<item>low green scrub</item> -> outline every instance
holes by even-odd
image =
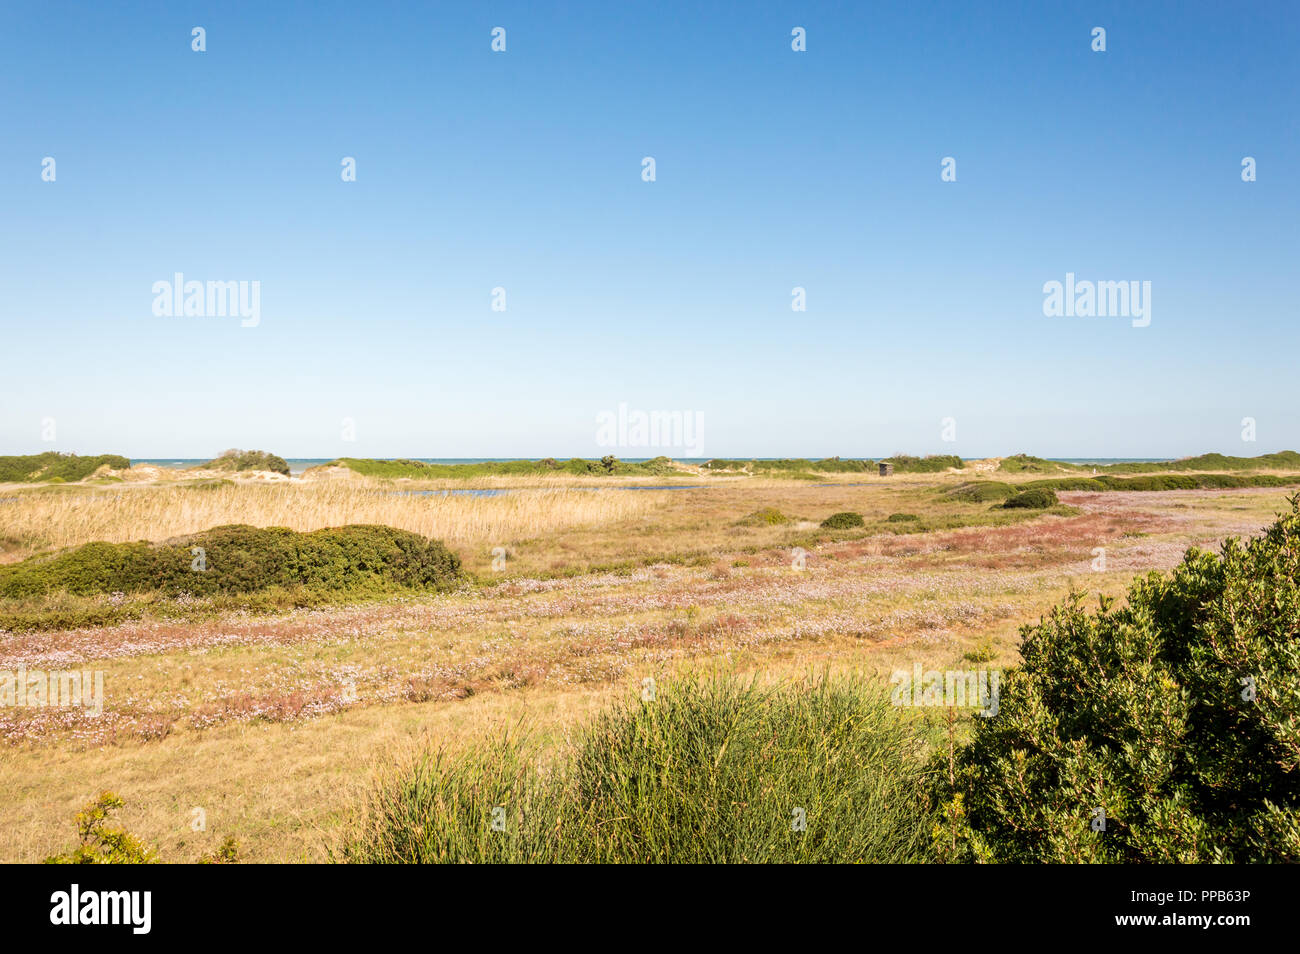
[[[1171,573],[1153,572],[1131,584],[1123,604],[1103,597],[1096,612],[1086,612],[1077,593],[1039,622],[1022,628],[1021,666],[1004,674],[995,717],[974,719],[973,735],[937,776],[945,821],[936,830],[939,852],[952,859],[1020,863],[1094,862],[1113,863],[1300,862],[1300,495],[1263,536],[1245,542],[1229,538],[1218,555],[1192,549]]]
[[[1018,454],[1002,459],[998,470],[1007,473],[1050,473],[1070,471],[1108,475],[1129,474],[1154,474],[1166,472],[1231,471],[1278,469],[1300,471],[1300,454],[1291,450],[1251,457],[1239,457],[1210,453],[1170,461],[1148,462],[1120,462],[1109,464],[1080,464],[1049,460],[1024,454]]]
[[[828,517],[820,523],[821,528],[834,530],[841,529],[859,528],[865,526],[865,521],[861,514],[853,512],[838,512]]]
[[[1058,473],[1063,470],[1070,470],[1075,469],[1076,465],[1065,464],[1025,454],[1017,454],[1003,459],[999,464],[998,471],[1006,473]]]
[[[989,480],[970,481],[941,492],[947,497],[968,502],[979,503],[1002,500],[1027,491],[1042,490],[1051,492],[1074,491],[1104,492],[1109,491],[1152,491],[1214,489],[1269,488],[1300,485],[1300,478],[1266,474],[1246,475],[1207,473],[1203,474],[1159,474],[1125,477],[1108,475],[1049,478],[1028,481],[1018,484]]]
[[[827,679],[768,689],[726,678],[664,682],[582,726],[571,744],[548,760],[535,742],[508,735],[455,756],[424,754],[390,771],[373,789],[356,825],[335,853],[339,860],[356,863],[646,863],[894,863],[924,860],[933,821],[917,794],[922,787],[923,751],[877,684],[857,678]]]
[[[950,468],[960,469],[964,467],[964,462],[960,457],[953,455],[933,455],[920,458],[907,455],[896,455],[881,461],[881,463],[892,463],[896,473],[934,473],[946,471]]]
[[[869,473],[877,469],[874,461],[862,459],[844,459],[834,457],[815,461],[808,459],[712,459],[701,465],[702,469],[712,471],[742,471],[770,476],[805,477],[815,479],[816,474],[837,473]]]
[[[83,480],[100,468],[106,466],[113,469],[125,469],[130,467],[130,459],[112,454],[83,457],[73,454],[46,452],[41,454],[21,456],[0,456],[0,483],[53,481],[58,482],[70,482]]]
[[[290,467],[284,459],[276,455],[258,450],[245,451],[233,449],[224,452],[216,458],[200,466],[204,468],[239,472],[250,471],[268,471],[282,474],[286,476],[290,475]]]
[[[903,523],[916,522],[920,519],[917,515],[908,513],[892,513],[885,519],[890,523]]]
[[[36,556],[16,564],[0,567],[0,597],[12,601],[58,593],[77,595],[156,592],[171,597],[181,595],[249,594],[276,588],[326,592],[371,593],[444,588],[458,581],[461,571],[459,558],[440,543],[409,532],[381,526],[356,525],[302,533],[287,529],[234,525],[220,527],[166,544],[95,542],[57,553]]]
[[[1208,489],[1235,489],[1257,487],[1284,487],[1300,483],[1300,478],[1289,478],[1277,475],[1241,475],[1208,473],[1204,474],[1157,474],[1127,477],[1104,475],[1093,477],[1059,478],[1030,481],[1019,485],[1020,490],[1039,489],[1058,491],[1154,491]]]
[[[1250,457],[1238,457],[1211,453],[1165,462],[1118,463],[1099,466],[1095,469],[1111,474],[1128,473],[1153,473],[1165,471],[1217,471],[1279,469],[1300,471],[1300,454],[1292,450]]]
[[[1017,492],[1017,488],[1012,484],[998,481],[984,480],[977,480],[964,483],[944,492],[946,496],[959,500],[974,503],[984,503],[1004,500]]]
[[[332,462],[365,476],[393,479],[436,480],[441,479],[468,479],[493,476],[537,476],[560,475],[585,476],[630,476],[655,477],[682,474],[670,459],[662,456],[644,462],[625,462],[608,455],[600,460],[572,459],[563,462],[549,458],[538,460],[493,461],[458,464],[438,464],[403,459],[389,460],[342,458]]]
[[[1036,488],[1017,493],[1005,500],[1001,505],[1004,509],[1044,509],[1058,505],[1059,501],[1055,492],[1044,488]]]

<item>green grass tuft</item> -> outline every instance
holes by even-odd
[[[631,699],[582,727],[572,745],[540,768],[540,749],[529,739],[508,735],[455,756],[425,754],[395,768],[375,786],[356,826],[336,853],[340,860],[358,863],[484,862],[669,863],[898,863],[924,860],[932,820],[918,795],[922,782],[923,749],[876,683],[859,678],[818,679],[806,684],[766,689],[728,677],[660,683],[650,698]]]

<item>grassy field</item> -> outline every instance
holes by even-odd
[[[91,669],[105,673],[106,705],[100,718],[72,709],[0,709],[0,860],[31,862],[68,846],[74,812],[103,788],[126,799],[120,821],[172,860],[194,860],[233,835],[247,860],[321,860],[339,843],[386,764],[430,747],[463,752],[491,732],[523,725],[541,745],[560,742],[643,680],[699,672],[748,675],[772,687],[813,672],[880,676],[918,664],[940,667],[1014,664],[1019,626],[1036,618],[1073,588],[1117,596],[1135,575],[1175,565],[1189,545],[1212,546],[1227,535],[1254,535],[1286,506],[1286,487],[1142,491],[1059,491],[1060,505],[1049,510],[1011,510],[949,493],[975,476],[968,472],[900,474],[890,478],[848,472],[818,481],[716,476],[675,490],[631,490],[645,479],[604,477],[598,490],[563,475],[420,482],[357,478],[263,484],[230,482],[28,488],[4,491],[0,523],[6,561],[94,540],[162,540],[233,522],[308,530],[351,523],[380,523],[443,539],[464,561],[467,581],[455,591],[265,613],[216,608],[198,618],[163,600],[139,618],[108,626],[0,632],[0,669]],[[820,522],[841,511],[861,514],[863,526],[824,530]],[[1012,484],[1042,476],[1031,472],[984,474]],[[494,496],[443,494],[450,489],[506,490]],[[195,808],[205,811],[206,831],[192,830]]]

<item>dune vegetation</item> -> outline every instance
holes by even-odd
[[[125,457],[109,454],[90,456],[48,452],[36,455],[16,456],[0,456],[0,483],[69,482],[84,480],[102,467],[113,469],[124,469],[130,467],[130,461]]]
[[[537,477],[567,476],[586,477],[630,476],[635,477],[659,477],[682,473],[668,457],[661,457],[639,462],[621,461],[611,455],[598,460],[573,458],[563,462],[554,459],[497,461],[449,464],[397,459],[391,460],[340,458],[332,463],[364,476],[391,479],[425,480],[462,480],[492,476]]]
[[[237,449],[231,449],[225,451],[217,457],[201,465],[200,468],[235,472],[260,471],[268,471],[286,476],[290,475],[290,467],[285,460],[277,455],[258,450],[245,451]]]

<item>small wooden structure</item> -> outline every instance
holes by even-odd
[[[892,476],[894,467],[892,463],[888,462],[879,462],[879,475],[883,477]]]

